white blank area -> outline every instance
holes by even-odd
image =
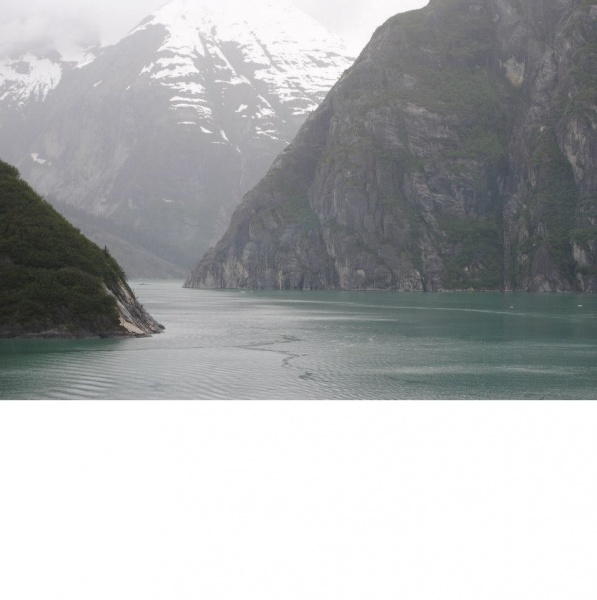
[[[304,403],[300,402],[202,403],[4,403],[0,408],[0,597],[12,600],[287,600],[559,599],[594,600],[597,595],[597,559],[596,412],[593,403]]]

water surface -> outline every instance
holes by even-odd
[[[166,328],[165,333],[147,339],[62,341],[52,340],[0,340],[0,398],[57,399],[236,399],[558,399],[597,398],[597,297],[593,295],[557,295],[476,293],[300,292],[253,292],[186,290],[179,281],[131,282],[142,303]]]

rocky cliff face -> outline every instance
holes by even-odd
[[[17,60],[6,64],[5,83],[13,98],[22,89],[43,85],[43,107],[0,139],[0,155],[15,161],[25,179],[67,216],[76,209],[78,225],[91,235],[101,229],[184,269],[185,274],[195,264],[197,256],[220,238],[244,193],[256,184],[351,62],[341,42],[315,21],[283,1],[259,0],[249,3],[238,0],[173,0],[149,17],[121,41],[67,70],[40,59],[36,70],[16,76]],[[128,253],[118,254],[118,246],[110,249],[128,267]],[[43,66],[52,71],[42,78]],[[0,92],[4,89],[0,64]],[[156,272],[162,268],[158,260],[154,261]],[[140,274],[131,264],[131,273]]]
[[[124,279],[120,278],[114,284],[105,286],[105,291],[115,299],[118,313],[119,323],[119,327],[113,330],[111,337],[125,336],[143,337],[162,332],[165,328],[155,320],[143,307],[138,301],[131,289]]]
[[[222,240],[206,254],[186,282],[187,287],[240,287],[286,289],[385,289],[389,290],[512,289],[535,291],[597,291],[597,4],[583,0],[432,0],[426,8],[394,17],[380,27],[353,67],[344,75],[263,180],[244,198]]]

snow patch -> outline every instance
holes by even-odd
[[[151,74],[151,78],[156,80],[165,79],[173,79],[190,77],[196,73],[196,67],[192,64],[177,64],[174,68],[164,69],[160,71]]]
[[[146,73],[151,73],[151,72],[155,66],[155,63],[152,62],[151,64],[144,67],[139,74],[140,76]]]
[[[10,98],[20,105],[30,100],[44,101],[49,93],[58,85],[62,77],[62,65],[47,58],[39,58],[29,53],[16,60],[10,59],[0,59],[0,88],[4,92],[3,99]]]
[[[95,61],[99,53],[99,50],[97,51],[86,49],[77,48],[72,50],[68,53],[63,55],[64,60],[71,63],[75,63],[75,69],[81,69]]]
[[[206,91],[205,87],[199,83],[193,82],[177,82],[169,84],[169,88],[183,93],[187,93],[191,95],[204,95]]]
[[[170,101],[175,103],[177,102],[196,103],[200,103],[204,100],[196,98],[191,98],[180,96],[175,96],[170,99]]]
[[[42,159],[38,157],[41,156],[37,153],[31,153],[30,155],[32,159],[34,162],[43,165],[45,165],[49,162],[45,159]]]

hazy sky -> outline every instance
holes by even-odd
[[[34,47],[42,50],[52,47],[83,43],[87,44],[101,40],[104,44],[116,42],[146,16],[164,4],[165,0],[67,0],[28,0],[22,3],[11,0],[0,0],[0,12],[2,19],[0,26],[0,53],[14,50],[17,45],[19,50]],[[374,0],[373,5],[362,0],[293,0],[294,4],[317,19],[331,31],[343,37],[349,50],[356,55],[368,41],[376,27],[394,14],[426,5],[428,0]]]

